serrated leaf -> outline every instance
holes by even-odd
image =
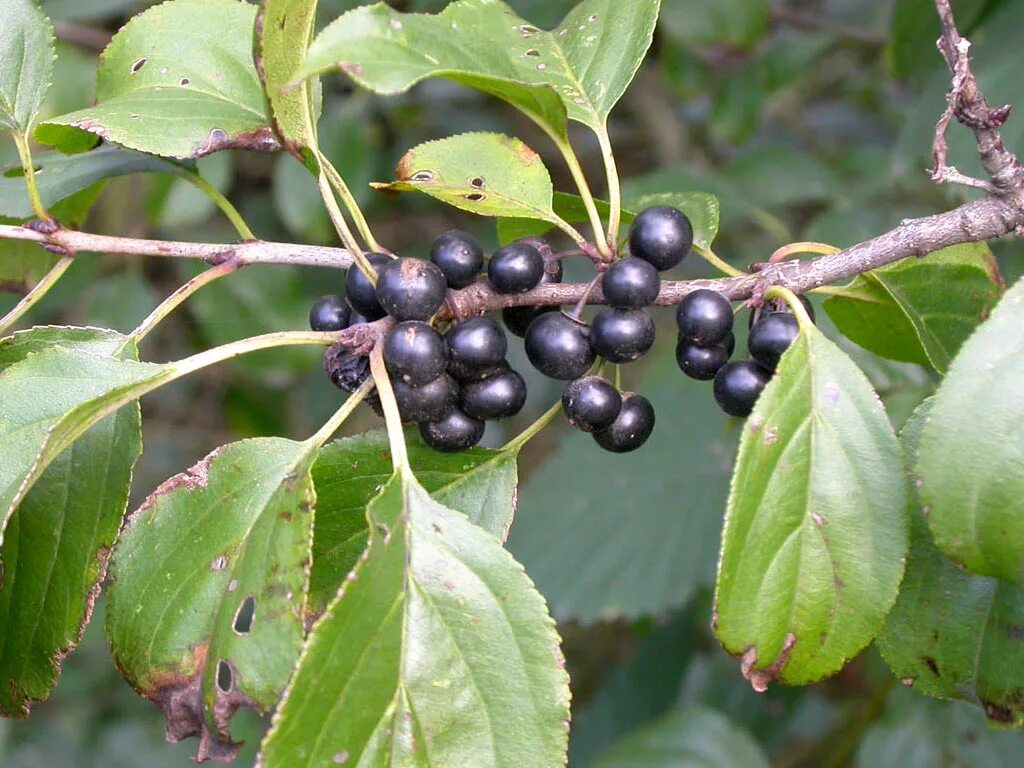
[[[20,503],[7,528],[0,556],[0,684],[0,712],[7,716],[26,717],[31,703],[46,699],[56,683],[64,657],[76,647],[89,620],[128,499],[132,469],[141,451],[141,418],[137,403],[101,420],[50,465]],[[134,359],[136,350],[120,334],[100,329],[43,327],[15,334],[0,351],[0,366],[10,365],[37,350],[56,345],[103,355],[122,355]]]
[[[264,713],[275,704],[288,681],[304,637],[303,617],[310,553],[315,495],[310,470],[318,452],[315,443],[263,437],[220,447],[189,470],[164,482],[128,520],[111,564],[112,579],[107,610],[107,633],[118,668],[131,686],[163,708],[170,740],[200,736],[197,760],[234,758],[239,745],[230,739],[229,720],[239,706],[250,706]]]
[[[34,0],[0,0],[0,19],[4,20],[0,32],[0,127],[23,134],[28,133],[38,113],[51,80],[55,56],[55,41],[52,24]]]
[[[975,573],[1020,582],[1024,565],[1024,475],[1020,471],[1024,457],[1024,397],[1024,335],[1020,332],[1024,316],[1024,281],[1019,281],[1001,300],[988,320],[965,342],[937,392],[921,437],[919,456],[914,472],[921,501],[937,546],[956,563]]]
[[[97,105],[44,121],[36,130],[36,139],[65,151],[79,151],[96,143],[96,137],[133,149],[166,157],[195,158],[228,148],[272,150],[279,148],[270,125],[266,100],[253,60],[251,35],[257,10],[250,4],[236,0],[169,0],[134,17],[120,30],[102,54],[97,76]]]
[[[390,479],[392,468],[386,433],[379,430],[339,440],[324,447],[313,469],[313,477],[318,499],[310,587],[309,610],[314,616],[322,613],[366,548],[369,530],[364,508]],[[508,534],[515,508],[517,473],[515,452],[476,448],[456,454],[440,453],[426,446],[418,436],[411,433],[406,434],[410,463],[424,487],[436,501],[467,515],[470,520],[503,541]]]
[[[519,566],[492,536],[471,523],[465,516],[436,503],[419,483],[399,470],[366,509],[372,535],[366,555],[311,634],[285,698],[277,710],[258,763],[265,768],[342,764],[370,767],[398,765],[556,768],[565,765],[569,692],[557,635],[541,598]]]
[[[841,333],[866,349],[886,358],[932,366],[940,372],[945,372],[960,346],[978,324],[986,318],[1003,290],[998,267],[987,243],[971,243],[943,249],[922,259],[907,259],[861,275],[843,289],[844,293],[830,297],[823,305]]]
[[[783,357],[775,375],[759,399],[743,430],[725,519],[715,599],[715,634],[728,651],[743,660],[743,672],[758,691],[775,679],[788,684],[806,684],[834,674],[876,636],[897,594],[908,544],[907,491],[899,445],[879,399],[858,367],[816,328],[804,329]]]

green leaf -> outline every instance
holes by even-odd
[[[806,684],[833,674],[875,637],[897,595],[908,545],[907,492],[899,446],[883,407],[865,376],[841,350],[814,327],[805,328],[786,353],[743,429],[724,526],[715,602],[715,633],[725,649],[743,660],[743,672],[757,691],[776,679],[788,684]]]
[[[112,583],[107,610],[107,634],[119,670],[135,689],[164,709],[169,739],[200,736],[198,759],[232,759],[240,745],[230,739],[229,720],[239,706],[250,706],[264,713],[275,704],[290,676],[304,638],[303,622],[315,497],[310,470],[318,451],[315,443],[263,438],[232,443],[214,451],[191,469],[164,482],[128,520],[112,562]]]
[[[491,535],[471,523],[465,516],[436,503],[416,480],[398,471],[366,509],[372,532],[367,552],[341,592],[312,631],[290,687],[277,711],[258,764],[266,768],[351,764],[369,767],[398,765],[556,768],[565,764],[569,692],[557,635],[541,598],[519,566]]]
[[[141,13],[123,26],[102,55],[97,77],[97,105],[44,121],[36,130],[36,139],[65,151],[78,151],[93,145],[98,137],[129,148],[166,157],[195,158],[228,148],[273,150],[279,148],[270,125],[265,95],[253,62],[251,33],[257,9],[239,0],[170,0]]]
[[[55,41],[52,24],[34,0],[0,0],[0,19],[4,20],[0,32],[0,127],[24,134],[28,133],[38,113],[51,80],[55,57]]]
[[[137,403],[101,420],[49,466],[19,505],[8,526],[0,555],[0,680],[0,712],[7,716],[28,716],[29,704],[46,699],[57,681],[63,658],[76,647],[90,618],[127,502],[132,469],[141,451],[141,418]],[[134,359],[135,351],[120,334],[98,329],[76,328],[37,328],[16,334],[0,351],[0,365],[5,366],[23,359],[32,352],[55,345],[102,355],[123,355]]]
[[[506,244],[525,237],[543,236],[555,227],[552,223],[544,220],[520,218],[500,218],[496,224],[499,243]],[[574,194],[554,191],[552,201],[552,208],[556,215],[570,224],[589,223],[589,217],[581,197]],[[599,216],[606,219],[611,211],[608,201],[594,200]],[[627,225],[634,217],[633,213],[622,210],[622,222]]]
[[[323,612],[365,549],[369,531],[365,508],[391,476],[392,467],[386,434],[379,430],[337,441],[324,447],[313,469],[313,477],[318,499],[308,611],[317,616]],[[407,441],[411,465],[424,487],[438,502],[467,515],[470,520],[503,541],[508,534],[515,508],[517,473],[515,452],[476,448],[455,454],[440,453],[426,446],[418,436],[410,431]]]
[[[937,392],[921,438],[919,458],[914,471],[921,501],[938,548],[955,562],[973,573],[1020,582],[1024,562],[1024,475],[1019,471],[1024,459],[1024,433],[1020,429],[1024,416],[1024,336],[1020,331],[1024,316],[1024,281],[1019,281],[1002,299],[989,318],[963,346]]]
[[[997,265],[987,243],[971,243],[947,248],[920,259],[906,259],[859,276],[843,289],[843,294],[830,297],[824,305],[830,317],[842,333],[864,348],[886,358],[932,366],[940,372],[945,372],[957,351],[976,326],[986,318],[1000,296],[1002,285]]]
[[[744,730],[713,710],[692,707],[678,710],[659,720],[636,731],[622,740],[594,764],[594,768],[693,768],[724,766],[742,766],[746,768],[768,768],[771,764],[755,740]]]

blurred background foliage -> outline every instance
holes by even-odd
[[[519,514],[509,544],[548,599],[564,635],[574,694],[571,768],[638,766],[1018,766],[1024,742],[1019,734],[990,730],[978,709],[928,700],[896,684],[871,648],[835,679],[804,689],[777,688],[755,695],[709,634],[710,594],[737,427],[715,409],[708,387],[684,378],[674,365],[671,312],[662,312],[658,353],[627,371],[626,385],[649,394],[659,414],[655,438],[639,453],[623,457],[601,453],[585,436],[557,426],[536,439],[524,456]],[[939,28],[931,0],[666,0],[652,54],[612,119],[611,130],[628,201],[648,193],[699,190],[720,196],[723,222],[716,250],[737,266],[761,261],[784,242],[815,240],[845,246],[881,233],[907,217],[948,209],[971,194],[961,188],[937,188],[925,175],[935,123],[949,78],[933,45]],[[389,180],[396,159],[418,142],[472,129],[519,135],[544,156],[559,189],[572,188],[555,152],[533,125],[497,101],[444,81],[428,81],[405,96],[383,99],[356,91],[339,75],[326,78],[321,145],[353,186],[380,240],[399,253],[425,257],[434,236],[454,226],[470,230],[493,247],[494,224],[459,214],[425,198],[385,199],[368,189],[370,180]],[[257,435],[307,436],[337,407],[339,395],[326,380],[314,350],[262,352],[163,389],[143,402],[146,452],[136,470],[133,503],[221,443]],[[191,744],[164,745],[159,712],[133,694],[116,674],[102,638],[102,602],[79,650],[68,659],[58,691],[25,722],[0,722],[0,766],[152,767],[187,765]],[[249,268],[203,290],[143,348],[144,357],[161,361],[262,331],[304,328],[309,305],[318,295],[342,289],[338,274],[262,266]],[[128,331],[197,266],[97,254],[82,256],[28,319],[32,322],[91,324]],[[291,157],[223,152],[199,162],[203,175],[237,204],[259,237],[332,244],[331,228],[309,175]],[[234,233],[204,197],[178,177],[152,175],[108,182],[85,227],[100,233],[204,241],[231,240]],[[91,103],[97,51],[129,15],[151,4],[142,0],[43,0],[63,42],[45,114],[60,114]],[[1018,0],[965,0],[953,4],[974,46],[976,73],[991,103],[1024,103],[1024,83],[1018,74],[1024,4]],[[879,389],[898,427],[935,383],[923,368],[882,360],[845,343]],[[512,363],[528,377],[530,402],[522,417],[491,429],[486,441],[498,445],[558,398],[559,386],[534,374],[515,344]],[[511,0],[516,12],[540,25],[555,25],[573,0]],[[596,187],[602,186],[597,142],[576,125],[572,137]],[[969,174],[978,167],[969,134],[953,128],[952,162]],[[236,733],[248,740],[240,762],[251,764],[264,722],[241,713]],[[1024,273],[1019,244],[994,245],[1008,282]],[[1003,134],[1008,146],[1024,150],[1024,120],[1012,119]],[[394,1],[402,10],[439,11],[443,0]],[[321,0],[324,22],[358,2]],[[16,162],[13,144],[0,142],[0,167]],[[353,431],[375,423],[369,412],[358,414]],[[693,263],[680,274],[709,275],[704,263]],[[11,244],[0,244],[0,259],[14,256]],[[0,293],[0,313],[17,298]]]

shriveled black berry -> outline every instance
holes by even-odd
[[[457,403],[459,394],[457,383],[445,373],[432,381],[418,387],[412,387],[399,378],[392,379],[392,387],[402,420],[413,422],[436,421],[443,419]]]
[[[435,379],[445,372],[448,360],[448,351],[445,341],[435,329],[427,323],[419,321],[407,321],[398,324],[386,337],[383,348],[383,359],[392,378],[399,378],[411,386],[422,386]]]
[[[338,344],[329,349],[325,356],[324,367],[333,385],[343,391],[351,393],[358,389],[371,374],[368,357],[356,355]],[[377,392],[373,389],[363,401],[379,415],[383,415],[381,404]]]
[[[601,311],[594,318],[591,324],[590,342],[594,352],[612,363],[625,363],[638,359],[652,347],[655,337],[655,329],[653,318],[646,310],[609,308]]]
[[[532,322],[526,333],[524,347],[531,364],[540,372],[552,378],[566,380],[577,378],[587,371],[595,360],[595,354],[590,345],[589,330],[585,324],[562,313],[543,313]]]
[[[450,287],[456,289],[464,288],[474,282],[483,269],[484,259],[483,251],[478,241],[471,235],[461,230],[452,230],[441,235],[433,242],[430,253],[430,260],[441,269]]]
[[[609,305],[621,308],[641,308],[650,305],[657,297],[660,287],[660,278],[657,271],[651,263],[636,257],[628,257],[615,262],[602,276],[602,291]]]
[[[344,299],[336,295],[327,295],[319,299],[312,307],[309,316],[310,327],[313,331],[324,332],[340,331],[347,327],[350,321],[351,309]]]
[[[752,328],[754,324],[761,318],[773,313],[792,313],[789,306],[782,298],[774,298],[765,301],[763,305],[755,310],[751,311],[748,316],[748,328]],[[806,296],[801,294],[798,297],[812,322],[816,323],[816,314],[813,305]]]
[[[622,397],[622,404],[619,414],[609,427],[594,432],[593,436],[598,445],[608,451],[616,453],[630,452],[642,446],[652,434],[655,424],[655,412],[649,400],[643,396],[635,393],[624,393]]]
[[[750,414],[758,398],[771,377],[771,372],[751,360],[743,360],[725,363],[715,375],[713,388],[715,400],[723,411],[730,415],[744,417]]]
[[[723,294],[709,289],[699,289],[686,295],[677,308],[677,322],[680,333],[684,338],[699,345],[713,346],[722,342],[732,330],[734,317],[731,304]]]
[[[657,206],[646,209],[635,218],[631,225],[629,235],[629,251],[632,256],[648,261],[660,272],[674,267],[689,253],[693,243],[693,230],[689,219],[680,210],[667,206]]]
[[[521,293],[532,289],[540,283],[545,271],[545,263],[541,252],[530,243],[516,242],[503,247],[493,254],[488,265],[488,277],[492,287],[496,292],[506,294]]]
[[[461,406],[468,415],[479,419],[488,420],[510,417],[518,413],[526,403],[527,389],[525,381],[518,372],[510,368],[506,368],[482,380],[463,384],[461,394]]]
[[[503,365],[508,346],[507,337],[497,322],[487,317],[478,317],[460,322],[448,331],[445,335],[450,355],[448,370],[459,381],[474,381],[482,379],[499,370]]]
[[[681,371],[690,377],[699,380],[710,380],[714,378],[716,373],[729,359],[732,351],[724,344],[705,346],[699,345],[685,338],[680,338],[676,350],[676,360]]]
[[[567,385],[562,398],[563,409],[569,421],[573,426],[586,432],[607,428],[614,422],[622,407],[622,397],[613,385],[601,377],[592,375],[573,380]]]
[[[436,450],[444,452],[454,452],[466,450],[477,444],[482,439],[486,424],[481,420],[471,417],[458,407],[453,407],[444,418],[436,421],[420,423],[419,427],[422,438],[428,445]]]
[[[387,314],[378,301],[374,284],[364,275],[357,265],[352,265],[347,271],[345,284],[347,299],[352,308],[370,320],[376,320]],[[379,273],[384,266],[393,260],[389,255],[380,253],[369,253],[367,258],[371,266]]]
[[[752,327],[748,339],[748,348],[752,358],[762,366],[770,371],[775,370],[782,355],[799,335],[799,324],[793,313],[775,312],[761,317]]]
[[[400,321],[411,320],[429,320],[438,310],[444,301],[447,289],[447,283],[441,269],[434,263],[412,258],[398,258],[380,268],[376,291],[378,302],[387,313]]]

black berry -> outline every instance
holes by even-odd
[[[530,324],[525,336],[525,351],[532,365],[542,373],[552,378],[566,380],[577,378],[588,370],[596,358],[590,344],[588,328],[585,324],[562,313],[543,313]]]
[[[676,357],[677,363],[682,372],[694,379],[701,380],[710,380],[714,378],[718,370],[728,361],[732,351],[725,343],[711,346],[701,346],[685,338],[680,338],[676,350]]]
[[[485,426],[483,421],[470,416],[456,406],[442,419],[430,422],[424,422],[419,425],[421,436],[428,445],[436,450],[444,452],[455,452],[465,450],[477,444],[484,434]]]
[[[749,313],[748,320],[748,328],[752,328],[755,322],[762,318],[774,313],[792,313],[789,305],[782,299],[773,299],[765,301],[762,306]],[[813,324],[816,322],[816,314],[813,306],[809,299],[804,295],[799,295],[798,298],[805,309]]]
[[[347,327],[350,321],[351,309],[344,299],[336,295],[329,295],[321,298],[312,306],[309,316],[309,324],[312,331],[325,332],[340,331]]]
[[[732,331],[734,317],[731,304],[720,292],[706,289],[700,289],[686,295],[677,308],[677,322],[680,333],[686,339],[699,345],[713,346],[722,342]]]
[[[586,376],[572,381],[567,385],[562,398],[563,409],[570,423],[582,431],[589,432],[609,427],[615,420],[622,407],[622,397],[613,385],[604,379],[597,376]]]
[[[666,206],[657,206],[646,209],[637,216],[632,223],[629,234],[629,250],[631,255],[648,261],[659,271],[667,270],[677,265],[689,252],[693,243],[693,230],[689,219],[679,210]]]
[[[387,314],[378,301],[374,285],[362,272],[357,265],[353,265],[347,271],[345,284],[347,299],[352,308],[370,320],[376,320]],[[379,253],[369,253],[367,259],[379,275],[382,268],[392,260],[388,255]]]
[[[619,414],[609,427],[594,432],[593,436],[598,445],[609,452],[623,453],[635,450],[644,444],[653,431],[655,424],[655,412],[649,400],[641,395],[633,393],[625,393],[622,397],[622,405]]]
[[[612,363],[625,363],[638,359],[650,349],[655,340],[655,328],[653,319],[647,311],[640,309],[625,309],[611,308],[600,311],[592,321],[590,339],[594,352]]]
[[[372,320],[354,309],[350,309],[350,313],[348,325],[347,327],[351,327],[371,322]]]
[[[486,317],[478,317],[458,323],[445,334],[450,354],[448,371],[460,381],[473,381],[482,379],[501,368],[508,348],[507,338],[503,330],[494,320]]]
[[[725,363],[715,375],[713,388],[715,399],[723,411],[730,415],[744,417],[750,414],[758,398],[771,377],[771,372],[751,360],[744,360]]]
[[[461,399],[462,408],[469,415],[476,418],[486,420],[498,419],[512,416],[518,413],[526,403],[527,391],[525,382],[518,372],[509,367],[482,380],[464,384],[462,388]]]
[[[552,306],[535,307],[529,306],[506,307],[502,312],[502,319],[508,331],[519,337],[524,337],[531,323],[540,315],[550,312],[558,311],[558,307]]]
[[[484,261],[483,251],[477,240],[468,233],[458,230],[453,230],[440,235],[431,246],[430,260],[439,267],[451,288],[458,289],[463,288],[474,282],[482,270]]]
[[[456,404],[458,399],[458,386],[452,378],[445,373],[432,381],[418,387],[412,387],[399,378],[392,379],[392,386],[402,420],[415,422],[436,421],[443,419]]]
[[[782,355],[799,335],[799,324],[793,313],[775,312],[761,317],[752,327],[748,339],[748,348],[752,358],[762,366],[770,371],[775,370]]]
[[[660,287],[660,279],[657,271],[650,262],[634,257],[628,257],[615,262],[602,276],[602,292],[610,306],[624,308],[640,308],[650,305],[657,297]]]
[[[386,337],[383,348],[383,357],[388,371],[393,378],[399,378],[411,386],[422,386],[432,381],[445,372],[448,360],[448,353],[445,341],[435,329],[425,322],[417,321],[406,321],[397,325]]]
[[[520,242],[507,245],[494,253],[488,265],[488,277],[492,287],[496,292],[506,294],[521,293],[532,289],[540,283],[545,271],[545,263],[541,252],[531,244]]]
[[[381,307],[390,315],[400,321],[411,320],[429,320],[437,311],[444,301],[447,289],[447,285],[444,275],[438,266],[430,262],[412,258],[400,258],[391,261],[378,270],[379,275],[376,290],[377,299]]]
[[[325,356],[325,369],[332,383],[341,390],[350,393],[358,389],[370,375],[369,361],[367,357],[357,355],[339,345],[329,349]],[[384,415],[377,391],[373,390],[368,394],[364,400],[378,415]]]

